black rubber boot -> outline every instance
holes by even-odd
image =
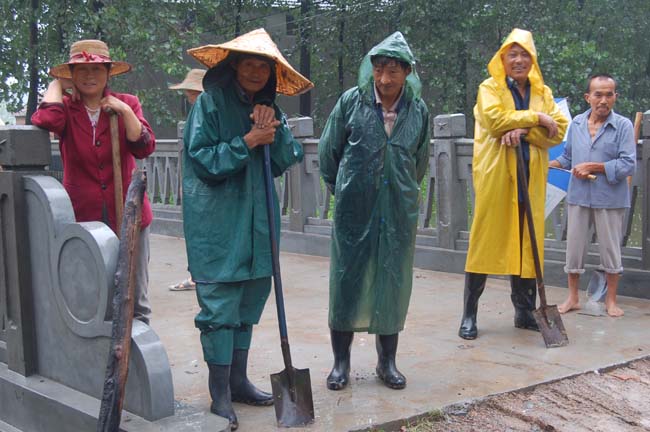
[[[350,359],[351,345],[354,334],[353,332],[331,330],[331,343],[334,356],[334,365],[326,381],[328,390],[341,390],[347,386],[349,382],[350,368]]]
[[[514,321],[514,327],[536,331],[540,331],[532,312],[536,309],[536,293],[537,291],[535,279],[521,278],[518,276],[511,276],[511,299],[515,310]]]
[[[484,290],[487,278],[487,274],[473,273],[465,273],[464,301],[463,304],[463,314],[458,334],[461,338],[469,340],[476,339],[478,333],[477,326],[477,312],[479,299]]]
[[[406,377],[397,369],[395,361],[398,342],[398,333],[391,335],[376,335],[376,347],[378,355],[378,363],[376,369],[377,376],[384,382],[387,387],[394,389],[402,389],[406,387]]]
[[[256,406],[268,406],[273,405],[273,396],[269,393],[262,391],[253,385],[249,380],[247,376],[247,363],[249,351],[241,349],[235,349],[233,353],[230,375],[230,379],[231,401]]]
[[[230,387],[230,365],[224,366],[225,365],[208,364],[209,370],[209,389],[212,400],[210,410],[212,413],[229,420],[231,430],[236,430],[238,427],[238,421],[232,406]]]

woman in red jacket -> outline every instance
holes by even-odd
[[[115,231],[116,223],[111,141],[108,112],[112,111],[118,114],[121,165],[124,199],[133,171],[136,167],[135,158],[143,159],[155,151],[155,138],[151,127],[144,118],[138,98],[132,95],[112,92],[108,87],[109,77],[127,72],[132,68],[128,63],[111,60],[107,44],[98,40],[82,40],[71,45],[69,62],[51,68],[49,74],[55,78],[49,85],[42,102],[32,117],[32,123],[56,134],[60,139],[60,151],[64,169],[63,184],[71,200],[77,222],[102,221]],[[145,193],[142,214],[142,224],[137,262],[135,304],[134,317],[148,324],[151,311],[147,297],[149,246],[149,226],[152,219],[152,209]]]

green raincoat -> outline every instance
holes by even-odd
[[[203,83],[205,90],[198,98],[187,119],[184,136],[185,148],[183,160],[183,210],[184,228],[190,273],[195,281],[200,283],[233,282],[272,276],[272,267],[263,168],[263,145],[249,150],[242,137],[252,129],[250,115],[255,104],[272,105],[282,123],[277,129],[274,142],[270,146],[273,175],[278,177],[293,164],[302,160],[303,152],[301,145],[293,137],[283,114],[274,102],[276,82],[273,74],[264,89],[257,93],[252,104],[234,81],[234,71],[227,62],[208,71]],[[276,232],[280,232],[280,214],[277,197],[274,190]]]
[[[340,97],[327,122],[319,143],[320,170],[326,185],[335,193],[335,209],[331,251],[329,325],[331,329],[342,331],[365,331],[376,334],[395,334],[403,329],[412,287],[412,270],[420,191],[419,185],[425,175],[429,154],[428,110],[420,95],[421,86],[415,70],[415,59],[402,34],[397,31],[371,50],[364,59],[360,68],[358,86],[347,91]],[[383,123],[374,104],[374,86],[371,57],[381,55],[407,62],[412,66],[412,73],[407,77],[402,102],[390,139],[386,134]]]

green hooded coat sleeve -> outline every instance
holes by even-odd
[[[397,32],[371,50],[361,66],[358,86],[347,91],[342,95],[329,117],[319,143],[319,158],[321,173],[326,184],[335,191],[335,208],[331,251],[329,324],[332,329],[343,331],[365,331],[378,334],[394,334],[403,329],[411,293],[413,256],[419,208],[420,183],[426,171],[429,157],[428,110],[419,96],[419,83],[414,68],[406,83],[403,98],[392,133],[389,138],[372,100],[373,89],[372,70],[368,68],[371,55],[385,55],[403,60],[414,67],[414,58],[402,35]]]
[[[185,148],[183,155],[183,202],[184,228],[190,273],[195,281],[206,283],[231,282],[267,277],[272,274],[271,259],[263,170],[263,146],[248,149],[243,137],[251,128],[250,114],[254,105],[242,99],[233,86],[215,87],[201,94],[187,119],[184,136]],[[302,147],[293,137],[280,110],[274,106],[282,124],[277,128],[274,142],[270,144],[273,174],[277,177],[293,164],[303,159]],[[280,230],[280,214],[277,197],[274,190],[274,204],[276,208],[276,229]]]

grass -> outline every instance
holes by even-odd
[[[415,420],[409,420],[397,430],[400,432],[430,432],[435,430],[436,425],[444,419],[444,413],[440,410],[435,410],[422,416],[420,416]],[[395,429],[386,429],[379,427],[381,428],[375,428],[369,429],[365,432],[391,432]]]
[[[444,420],[444,413],[440,410],[435,410],[413,422],[408,422],[404,427],[403,425],[399,432],[428,432],[433,431],[436,424]]]

